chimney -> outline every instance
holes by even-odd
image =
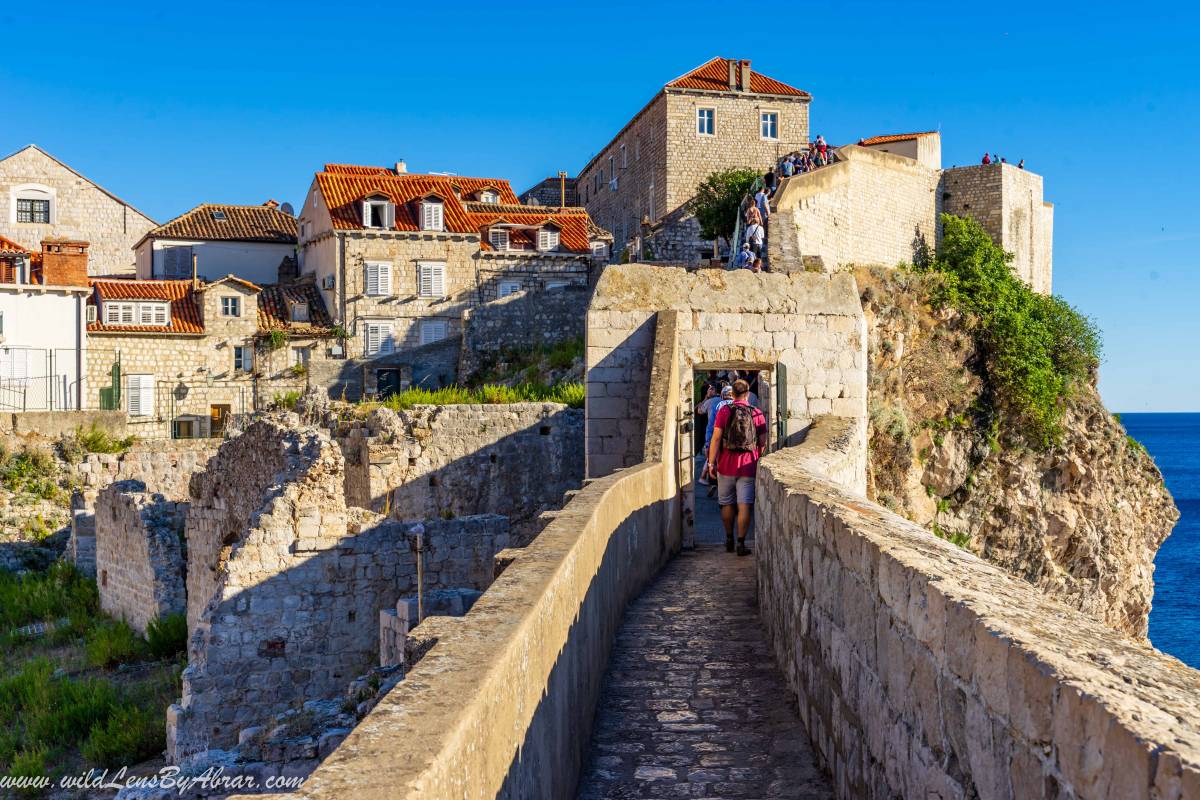
[[[269,199],[262,205],[265,207],[271,209],[276,209],[279,207],[279,203],[273,199]]]
[[[737,71],[737,62],[733,60],[729,60],[727,63],[728,69],[728,89],[731,91],[735,91],[737,87],[737,81],[736,77]]]
[[[396,174],[403,174],[407,172],[407,168],[405,160],[398,160],[395,164],[394,170]]]
[[[87,268],[89,243],[85,241],[65,239],[48,239],[42,241],[42,284],[61,286],[88,286]]]
[[[742,60],[740,63],[739,90],[743,92],[749,92],[751,80],[751,60]]]

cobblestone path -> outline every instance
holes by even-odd
[[[697,497],[699,549],[677,555],[627,610],[611,656],[597,711],[590,762],[581,779],[579,800],[662,798],[833,798],[827,778],[815,767],[808,739],[791,703],[787,687],[775,665],[756,611],[754,555],[739,558],[724,551],[718,519],[713,530],[715,502]]]

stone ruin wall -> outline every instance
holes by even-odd
[[[168,749],[172,762],[179,763],[210,749],[232,747],[240,730],[301,703],[339,695],[351,680],[377,663],[380,651],[380,614],[416,591],[415,524],[387,518],[346,505],[344,463],[340,448],[322,430],[300,427],[297,420],[263,420],[250,425],[242,436],[224,444],[208,470],[193,478],[193,501],[187,517],[189,650],[182,702],[168,711]],[[425,589],[486,588],[492,579],[494,554],[509,544],[507,520],[497,515],[419,522],[425,541]]]
[[[169,440],[162,441],[139,442],[130,450],[121,454],[89,453],[74,469],[79,487],[72,496],[71,535],[68,546],[68,557],[86,574],[96,576],[96,503],[102,489],[117,481],[139,481],[144,487],[141,491],[162,495],[166,500],[185,504],[190,497],[189,485],[192,475],[204,469],[210,457],[215,454],[220,442],[212,440]]]
[[[125,620],[135,631],[144,635],[151,621],[175,613],[184,613],[186,606],[182,536],[187,504],[169,501],[163,495],[147,492],[141,481],[127,480],[113,483],[101,491],[96,506],[96,526],[103,534],[96,538],[96,556],[97,583],[101,610],[116,618]]]
[[[364,420],[338,429],[337,439],[346,458],[346,502],[405,521],[486,513],[502,514],[512,519],[517,539],[524,539],[526,524],[542,510],[559,508],[565,492],[579,488],[583,475],[583,412],[552,403],[522,403],[506,405],[419,406],[397,413],[385,408],[376,409]]]
[[[583,337],[584,329],[583,322],[590,294],[587,286],[569,286],[558,289],[535,292],[520,292],[476,307],[465,312],[463,341],[458,373],[465,380],[482,367],[496,354],[508,349],[521,349]]]

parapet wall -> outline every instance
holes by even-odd
[[[651,406],[661,412],[649,425],[642,451],[653,454],[641,464],[587,484],[507,568],[464,617],[436,619],[437,643],[310,777],[294,797],[372,800],[379,798],[559,798],[572,796],[589,741],[593,714],[613,637],[628,603],[680,545],[679,492],[674,454],[679,375],[675,350],[675,313],[658,314],[658,336],[670,338],[659,347]]]
[[[1130,641],[984,561],[842,487],[852,470],[838,441],[852,430],[852,422],[820,421],[805,444],[767,456],[759,466],[755,525],[761,614],[819,757],[831,772],[840,798],[930,797],[1176,799],[1200,797],[1200,673],[1149,647]]]
[[[113,483],[100,492],[96,507],[97,529],[102,532],[96,541],[96,564],[99,599],[102,610],[116,618],[123,619],[136,631],[144,634],[150,621],[172,614],[185,612],[185,564],[182,545],[182,535],[186,503],[177,503],[146,491],[143,482],[130,480]]]

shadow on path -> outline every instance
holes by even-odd
[[[833,798],[827,777],[815,766],[807,736],[797,716],[786,685],[775,664],[757,613],[754,556],[738,557],[723,550],[724,535],[715,501],[698,485],[696,501],[697,549],[677,555],[626,611],[613,648],[597,710],[589,762],[580,780],[579,800],[700,797],[773,798]]]

